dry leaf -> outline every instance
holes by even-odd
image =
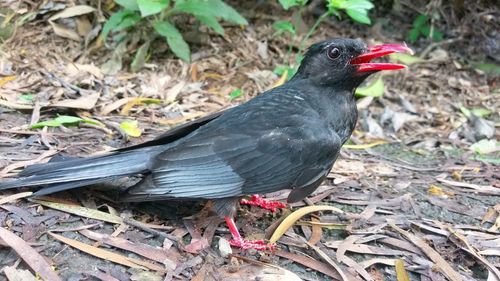
[[[120,217],[94,209],[92,209],[76,205],[72,205],[41,200],[34,199],[30,199],[30,201],[55,209],[65,212],[84,217],[103,221],[112,223],[121,224],[123,223],[123,219]]]
[[[46,261],[44,257],[40,255],[37,251],[32,248],[23,240],[13,233],[1,227],[0,228],[0,239],[10,246],[29,266],[33,271],[37,273],[41,278],[45,280],[56,281],[63,281],[56,273],[52,268]]]
[[[80,109],[86,110],[90,110],[94,108],[100,96],[100,92],[95,92],[91,93],[86,93],[80,97],[76,99],[68,99],[60,101],[58,101],[49,105],[51,107],[62,107]]]
[[[133,268],[139,268],[143,269],[147,268],[152,270],[161,272],[164,271],[164,268],[158,265],[148,262],[137,259],[131,258],[112,252],[105,250],[83,243],[79,241],[68,238],[54,233],[48,232],[49,235],[60,241],[64,243],[96,257]]]
[[[8,196],[2,197],[0,199],[0,205],[7,203],[9,203],[16,200],[27,197],[31,196],[34,193],[32,192],[20,192],[22,193],[13,194]]]
[[[343,215],[343,211],[335,207],[331,206],[321,205],[311,206],[301,208],[295,211],[284,219],[280,225],[277,228],[273,234],[270,239],[270,243],[276,243],[288,229],[294,225],[297,220],[308,214],[312,212],[323,211],[332,211]]]
[[[13,266],[6,266],[2,268],[3,272],[6,276],[9,281],[38,281],[38,279],[32,274],[28,270],[18,269],[17,269]]]
[[[461,275],[453,269],[449,263],[437,252],[428,245],[425,241],[418,237],[396,226],[393,222],[387,223],[394,229],[401,234],[407,239],[418,247],[435,263],[437,268],[441,269],[444,274],[452,281],[461,281],[462,279]]]
[[[95,11],[95,8],[85,5],[75,5],[77,6],[70,7],[65,9],[49,18],[49,21],[54,21],[61,18],[67,18],[81,15],[90,13]]]
[[[395,266],[397,281],[410,281],[409,275],[405,268],[404,261],[401,259],[399,259],[395,261]]]

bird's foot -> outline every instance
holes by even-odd
[[[254,249],[259,251],[270,250],[275,250],[276,246],[275,244],[266,243],[264,240],[246,240],[241,238],[234,239],[230,240],[229,241],[230,245],[236,247],[246,250],[247,249]]]
[[[233,239],[229,240],[230,245],[236,247],[243,249],[254,249],[259,251],[266,250],[274,250],[276,247],[274,243],[272,244],[267,243],[263,240],[246,240],[242,238],[233,219],[226,216],[225,220],[233,238]]]
[[[268,210],[272,212],[276,212],[278,208],[286,208],[286,204],[282,202],[276,201],[267,200],[263,198],[259,195],[252,195],[250,200],[246,199],[242,199],[239,204],[246,205],[251,205],[258,206],[266,210]]]

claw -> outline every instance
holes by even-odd
[[[235,224],[234,220],[230,217],[225,217],[225,220],[231,233],[233,238],[229,242],[231,246],[238,247],[242,249],[254,249],[259,251],[268,250],[275,250],[276,246],[275,244],[269,244],[262,240],[246,240],[242,238]]]
[[[275,244],[269,244],[267,243],[263,240],[253,240],[237,239],[233,239],[229,241],[230,245],[236,247],[243,249],[254,249],[259,251],[270,250],[275,250],[276,246]]]
[[[266,200],[259,195],[252,195],[250,200],[246,199],[242,199],[239,204],[246,205],[251,205],[258,206],[266,210],[268,210],[272,212],[276,212],[278,208],[285,208],[287,204],[277,201]]]

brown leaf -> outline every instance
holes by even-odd
[[[35,272],[44,280],[55,281],[62,280],[51,267],[46,261],[44,257],[40,255],[37,251],[32,248],[23,240],[13,233],[5,229],[0,227],[0,239],[10,246],[28,265]]]
[[[339,279],[341,278],[339,274],[328,265],[317,260],[304,256],[283,251],[277,251],[273,254],[290,260],[303,265],[307,267],[322,273],[335,279]]]
[[[145,244],[134,243],[128,240],[122,238],[109,236],[110,235],[95,232],[85,229],[78,232],[90,239],[98,241],[111,246],[132,252],[147,258],[168,265],[166,266],[172,265],[174,267],[169,269],[174,270],[176,265],[172,259],[172,255],[174,255],[174,252],[164,250],[159,248],[155,248]]]
[[[131,258],[112,252],[95,247],[60,235],[49,232],[47,233],[59,241],[64,243],[96,257],[133,268],[147,268],[156,271],[163,272],[165,269],[159,265],[137,259]]]
[[[95,92],[91,93],[86,93],[80,97],[75,99],[68,99],[60,101],[58,101],[49,105],[51,107],[58,107],[73,108],[77,109],[90,110],[94,108],[100,96],[100,92]]]
[[[38,281],[38,280],[32,273],[27,270],[19,269],[17,269],[13,266],[6,266],[2,269],[3,271],[9,281]]]
[[[462,279],[461,275],[453,269],[449,263],[437,252],[428,245],[425,241],[418,237],[396,226],[393,222],[389,222],[389,225],[395,230],[401,234],[407,239],[421,249],[432,261],[436,263],[437,268],[441,269],[448,278],[453,281],[461,281]]]

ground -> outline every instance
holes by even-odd
[[[45,278],[55,273],[64,280],[199,280],[271,280],[300,278],[304,280],[406,280],[401,276],[407,271],[411,280],[500,280],[500,197],[498,133],[499,77],[483,71],[479,65],[499,63],[499,10],[486,1],[468,7],[441,4],[436,8],[441,17],[435,24],[444,34],[443,41],[433,42],[423,38],[409,46],[416,51],[417,61],[406,61],[408,70],[383,75],[385,90],[382,97],[366,97],[358,100],[359,118],[357,129],[323,185],[306,200],[274,213],[244,206],[239,210],[237,223],[245,237],[269,239],[291,211],[303,211],[305,206],[332,206],[331,210],[303,215],[278,241],[278,249],[273,252],[240,251],[226,246],[229,233],[224,224],[217,225],[202,208],[205,202],[165,202],[125,205],[114,201],[108,186],[65,192],[40,199],[29,199],[26,190],[0,191],[0,280],[23,274]],[[85,156],[145,141],[178,124],[241,103],[278,84],[282,79],[273,72],[274,67],[292,62],[303,34],[295,38],[275,35],[271,23],[291,16],[271,1],[262,1],[252,8],[243,3],[232,3],[251,23],[245,27],[226,25],[225,36],[193,30],[191,36],[192,62],[188,64],[172,56],[162,40],[157,40],[144,68],[131,73],[129,65],[137,44],[120,54],[97,43],[71,40],[58,35],[47,21],[48,17],[71,6],[67,3],[35,6],[28,1],[6,1],[1,7],[4,20],[14,10],[14,20],[31,12],[36,16],[5,35],[0,54],[0,178],[11,178],[25,166],[48,161],[52,155]],[[428,10],[428,6],[403,2],[399,10],[382,0],[373,13],[374,25],[368,26],[353,23],[348,19],[329,18],[307,41],[306,45],[330,37],[358,37],[370,42],[405,42],[415,16]],[[61,126],[30,129],[30,125],[53,119],[59,115],[80,117],[94,121],[76,126]],[[311,26],[318,13],[312,7],[304,15],[305,26]],[[64,23],[69,29],[82,22],[82,16],[68,18]],[[138,129],[124,130],[123,121],[138,120]],[[285,192],[266,195],[270,199],[285,200]],[[239,88],[243,94],[233,100],[228,96]],[[88,24],[103,24],[92,20],[95,14],[86,14]],[[293,46],[290,59],[286,54],[289,45]],[[467,109],[478,113],[467,117]]]

